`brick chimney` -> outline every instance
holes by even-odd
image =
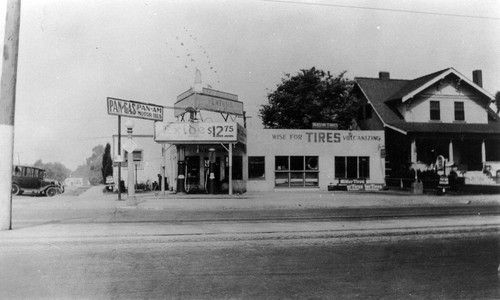
[[[388,72],[383,71],[379,72],[379,79],[382,80],[389,80],[390,78],[390,73]]]
[[[482,87],[482,71],[480,70],[474,70],[472,73],[473,78],[473,82],[479,86]]]

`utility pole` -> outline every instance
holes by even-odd
[[[7,7],[4,42],[3,62],[0,86],[0,143],[2,144],[0,154],[0,230],[12,230],[12,194],[11,196],[14,135],[15,99],[16,91],[17,69],[19,38],[20,18],[20,0],[8,0]]]

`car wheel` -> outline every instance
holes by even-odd
[[[56,188],[52,187],[51,187],[46,190],[46,194],[48,197],[52,197],[56,195],[57,193],[57,192]]]
[[[20,193],[20,189],[19,185],[15,184],[12,184],[11,193],[13,195],[19,195]]]

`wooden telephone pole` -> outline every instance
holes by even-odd
[[[16,90],[18,51],[19,40],[20,18],[20,0],[8,0],[6,18],[4,43],[2,72],[0,84],[0,185],[0,230],[8,230],[12,229],[12,194],[11,196],[14,135],[15,100]]]

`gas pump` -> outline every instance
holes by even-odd
[[[210,148],[209,151],[209,172],[208,189],[208,193],[211,194],[215,194],[215,180],[214,167],[216,159],[215,153],[215,149],[214,148]]]
[[[439,170],[441,169],[443,170],[443,174],[439,176],[439,182],[437,187],[438,189],[438,193],[441,194],[445,194],[450,187],[449,183],[449,179],[447,175],[446,174],[446,163],[445,158],[441,155],[439,155],[436,160],[436,168],[439,175]]]

